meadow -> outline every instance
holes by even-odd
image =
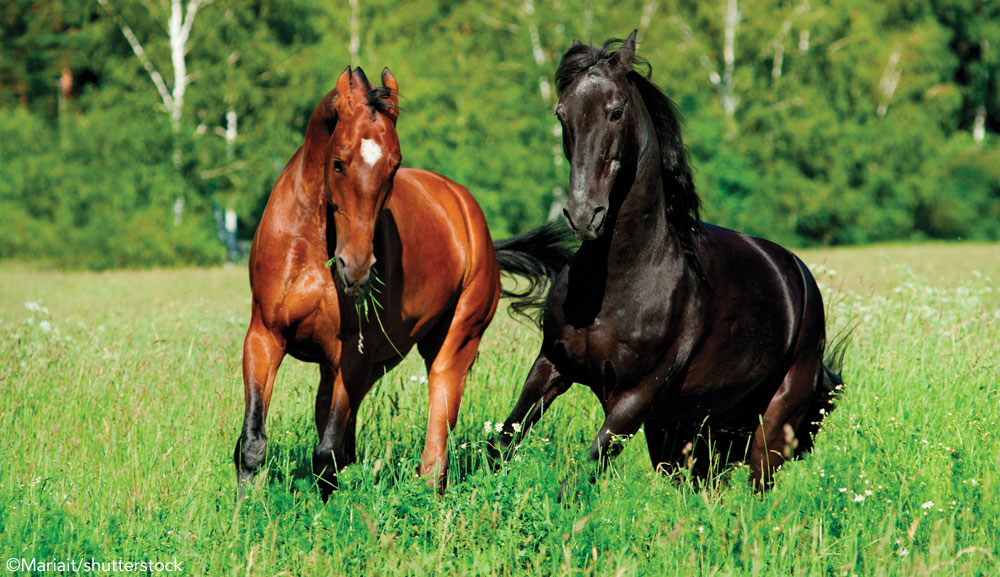
[[[246,500],[235,503],[232,450],[242,419],[241,347],[251,301],[244,267],[71,274],[18,263],[0,263],[0,554],[6,559],[181,562],[185,575],[275,576],[280,575],[1000,575],[1000,245],[938,244],[799,251],[823,286],[830,335],[856,322],[844,363],[845,390],[808,456],[783,467],[771,492],[757,496],[749,489],[745,465],[716,471],[707,486],[696,487],[683,470],[672,477],[652,473],[640,431],[606,473],[589,483],[581,457],[603,419],[592,392],[579,385],[560,398],[509,462],[493,472],[484,459],[488,423],[506,418],[538,347],[539,333],[500,312],[485,338],[451,442],[450,488],[440,497],[415,476],[427,415],[425,371],[415,354],[383,378],[362,406],[358,428],[359,462],[341,474],[341,489],[324,504],[312,484],[310,460],[316,437],[312,414],[318,368],[287,358],[279,374],[268,423],[269,465]]]

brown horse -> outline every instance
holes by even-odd
[[[558,236],[550,226],[493,245],[481,210],[467,189],[433,172],[400,168],[402,157],[395,127],[399,110],[397,82],[387,68],[382,72],[382,88],[372,87],[361,69],[346,69],[310,116],[303,146],[296,152],[276,182],[254,239],[249,262],[253,312],[244,345],[245,418],[234,456],[241,491],[265,460],[266,438],[264,425],[277,370],[285,354],[320,365],[320,380],[314,408],[319,441],[312,460],[324,498],[336,487],[336,472],[355,460],[355,430],[359,404],[378,378],[398,363],[416,343],[429,375],[429,420],[419,473],[442,489],[446,480],[448,434],[454,428],[465,384],[482,336],[494,314],[501,294],[521,298],[520,306],[541,300],[547,280],[568,260],[568,253],[559,247]],[[532,285],[520,293],[501,291],[500,271],[527,275]]]

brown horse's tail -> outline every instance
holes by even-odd
[[[528,280],[527,287],[501,288],[501,296],[514,299],[510,308],[511,314],[518,314],[530,320],[540,328],[541,316],[549,287],[561,270],[569,261],[573,253],[569,246],[571,236],[569,231],[561,222],[551,221],[541,227],[523,234],[494,242],[495,249],[500,271],[506,275],[514,275]]]
[[[844,381],[842,376],[843,366],[843,360],[849,344],[850,337],[857,325],[855,324],[841,331],[835,338],[824,359],[821,377],[816,394],[813,399],[803,422],[799,437],[798,454],[811,450],[815,436],[821,426],[823,419],[835,408],[837,399],[843,391]]]

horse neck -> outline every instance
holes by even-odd
[[[619,175],[613,195],[622,199],[614,213],[613,228],[609,236],[608,253],[609,269],[620,268],[626,271],[645,265],[654,266],[666,259],[681,259],[682,252],[679,239],[672,233],[667,219],[666,202],[660,157],[660,146],[652,120],[639,93],[633,87],[631,97],[635,105],[630,148],[635,158],[625,175]]]
[[[306,140],[295,158],[285,170],[291,172],[291,193],[299,221],[310,226],[314,223],[325,232],[327,216],[327,203],[324,191],[324,180],[326,157],[326,134],[320,134],[311,124],[307,129]]]

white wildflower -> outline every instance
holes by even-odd
[[[30,312],[41,313],[39,314],[47,315],[49,314],[49,310],[38,302],[34,301],[28,301],[24,303],[25,308]]]

